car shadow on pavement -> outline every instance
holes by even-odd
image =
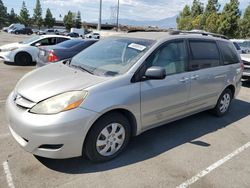
[[[249,81],[244,81],[242,82],[242,86],[245,87],[250,88],[250,81],[248,80]]]
[[[36,62],[32,62],[32,63],[28,65],[24,65],[13,63],[15,62],[10,62],[4,61],[3,63],[10,66],[25,66],[26,67],[31,66],[35,66],[36,64]]]
[[[149,159],[159,155],[183,144],[188,143],[197,145],[197,147],[209,147],[211,144],[193,140],[195,140],[207,134],[218,131],[247,116],[250,115],[250,103],[240,100],[234,100],[229,114],[221,118],[216,117],[207,112],[203,112],[178,121],[171,123],[162,126],[148,131],[132,139],[126,150],[116,158],[110,161],[102,163],[93,163],[82,157],[67,159],[62,159],[58,160],[52,159],[48,159],[40,157],[36,157],[40,162],[48,168],[56,171],[71,174],[78,174],[98,172],[109,170],[129,165]]]

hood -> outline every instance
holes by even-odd
[[[14,91],[27,99],[34,102],[38,102],[40,101],[56,95],[62,93],[75,90],[81,90],[110,79],[109,77],[101,77],[89,74],[89,73],[69,67],[60,63],[55,63],[35,70],[25,75],[18,83]]]
[[[240,55],[242,60],[245,61],[246,61],[250,62],[250,54],[242,54]]]
[[[7,45],[0,46],[0,49],[3,49],[15,47],[20,47],[23,45],[19,43],[11,43],[9,44],[5,44]]]

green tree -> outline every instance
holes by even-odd
[[[74,23],[74,16],[72,12],[70,10],[66,16],[65,14],[63,21],[65,26],[67,30],[69,30],[73,27]]]
[[[190,7],[187,4],[183,9],[183,10],[177,18],[177,28],[180,30],[191,30],[193,28],[192,23],[192,19]]]
[[[34,24],[38,26],[39,27],[39,31],[43,23],[42,14],[42,10],[40,0],[36,0],[36,6],[34,10],[33,18],[34,20]]]
[[[29,12],[26,6],[24,1],[23,0],[22,6],[19,17],[19,21],[26,26],[28,26],[30,22],[30,20],[29,15],[30,17]]]
[[[250,4],[246,9],[244,13],[243,17],[240,21],[239,33],[240,37],[245,38],[249,38],[250,36]]]
[[[75,26],[77,28],[81,28],[82,26],[81,17],[81,13],[79,10],[76,15]]]
[[[4,5],[2,1],[3,0],[0,0],[0,28],[1,28],[5,25],[7,24],[7,18],[8,14],[7,13],[7,9]]]
[[[18,22],[18,18],[16,13],[15,15],[14,9],[12,8],[10,13],[9,16],[9,22],[10,24]]]
[[[53,18],[53,16],[49,8],[46,10],[46,13],[44,21],[44,26],[49,27],[47,28],[52,28],[54,26],[55,22],[55,18]]]
[[[194,19],[195,18],[200,15],[204,13],[203,12],[204,8],[202,3],[198,0],[194,0],[191,8],[191,15]]]
[[[211,13],[208,17],[207,16],[205,27],[206,31],[214,33],[217,33],[219,25],[219,22],[218,21],[220,17],[219,16],[216,12]]]
[[[200,29],[198,30],[202,29],[201,23],[202,17],[202,15],[200,15],[196,16],[196,17],[192,19],[192,29]]]
[[[218,32],[222,34],[232,38],[237,37],[238,33],[236,32],[238,32],[240,16],[241,16],[239,8],[239,1],[237,0],[230,0],[230,2],[226,4],[220,17],[219,21],[219,25]]]
[[[203,15],[201,23],[203,28],[206,30],[209,30],[209,26],[208,28],[207,23],[211,24],[211,21],[214,23],[214,22],[215,21],[210,20],[216,16],[214,15],[218,13],[216,12],[218,12],[220,8],[220,3],[219,5],[218,0],[208,0],[208,2]],[[213,16],[214,17],[210,18],[209,22],[207,22],[208,16],[209,18],[212,14]],[[216,31],[217,33],[217,30]]]

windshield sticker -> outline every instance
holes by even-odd
[[[147,47],[139,44],[133,43],[132,43],[127,47],[140,51],[144,51],[146,48]]]

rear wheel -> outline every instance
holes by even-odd
[[[119,113],[114,112],[103,116],[97,122],[93,124],[93,126],[88,134],[85,142],[85,146],[84,151],[87,157],[92,161],[97,162],[106,161],[111,159],[115,157],[124,150],[128,143],[130,138],[130,125],[128,119],[121,114]]]
[[[219,117],[220,117],[226,114],[227,113],[228,113],[231,103],[232,99],[232,91],[230,89],[226,89],[221,95],[218,101],[216,106],[213,110],[214,113]]]
[[[15,64],[20,65],[28,65],[32,64],[32,57],[30,56],[31,55],[25,52],[21,52],[17,54],[16,53],[15,60]]]

